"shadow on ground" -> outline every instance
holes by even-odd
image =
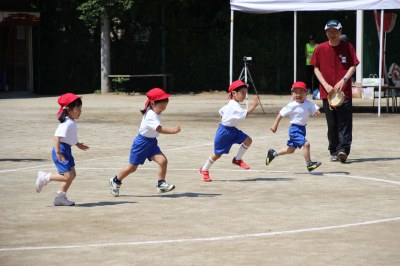
[[[165,194],[157,195],[139,196],[135,196],[137,197],[141,197],[145,198],[152,197],[157,197],[174,198],[182,198],[187,197],[191,198],[200,197],[213,197],[220,196],[223,194],[209,193],[203,193],[189,192],[185,192],[187,193],[173,194]]]
[[[129,201],[120,201],[118,202],[102,202],[88,203],[76,204],[76,207],[94,207],[111,206],[125,204],[132,204],[137,202]]]
[[[44,162],[49,160],[43,159],[26,158],[2,158],[4,159],[0,159],[0,162],[8,161],[17,162],[27,162],[31,161],[38,162]]]

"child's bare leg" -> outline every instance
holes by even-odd
[[[63,173],[62,175],[60,174],[51,174],[50,179],[50,181],[56,181],[61,182],[61,185],[59,191],[66,192],[69,188],[72,182],[76,176],[76,172],[74,166],[71,170],[71,171]]]
[[[286,146],[288,147],[284,148],[281,149],[277,152],[278,156],[289,154],[291,154],[295,152],[296,148],[291,146]]]
[[[303,146],[303,155],[306,162],[307,162],[311,161],[310,148],[310,143],[308,140]]]
[[[165,181],[167,169],[168,161],[164,154],[162,153],[161,153],[156,155],[151,158],[154,161],[159,164],[158,175],[158,179],[157,190],[159,193],[163,193],[168,192],[174,189],[176,185],[169,184]]]
[[[247,137],[243,143],[245,146],[250,147],[252,143],[252,139],[249,137]]]
[[[118,180],[121,181],[130,174],[136,171],[138,167],[139,166],[135,165],[129,164],[129,165],[123,168],[118,172],[117,177]]]
[[[158,180],[165,180],[167,169],[168,160],[167,159],[163,153],[161,153],[156,155],[151,158],[152,160],[159,164],[158,175]]]
[[[222,155],[220,154],[213,154],[215,155],[211,156],[211,158],[214,162],[220,158],[221,158]]]

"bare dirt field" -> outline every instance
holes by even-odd
[[[268,131],[281,107],[288,102],[289,96],[260,95],[266,114],[259,107],[238,127],[253,138],[253,143],[243,158],[251,166],[251,170],[244,170],[230,163],[238,149],[237,145],[211,167],[210,173],[214,182],[204,183],[197,171],[212,153],[214,135],[219,121],[218,109],[224,105],[227,95],[221,92],[172,96],[167,109],[161,116],[164,127],[180,125],[183,131],[176,135],[162,135],[158,138],[160,147],[169,160],[167,181],[176,185],[176,189],[166,194],[158,194],[155,189],[157,165],[153,162],[147,162],[124,180],[119,197],[114,197],[109,193],[108,179],[127,163],[131,144],[137,133],[141,118],[140,111],[146,99],[145,95],[83,95],[83,113],[77,122],[80,141],[91,147],[87,152],[72,148],[76,163],[77,177],[68,191],[68,198],[76,202],[75,207],[53,207],[53,200],[59,186],[58,182],[50,182],[40,194],[35,191],[35,182],[38,170],[56,172],[50,154],[54,132],[58,124],[55,115],[58,110],[57,97],[44,97],[33,95],[2,95],[0,102],[0,213],[0,265],[262,265],[400,265],[400,113],[386,113],[384,107],[380,118],[373,112],[364,112],[373,100],[355,99],[354,104],[361,112],[354,113],[353,148],[347,163],[331,162],[327,146],[325,114],[311,118],[307,127],[307,137],[311,142],[311,158],[322,162],[321,167],[311,173],[307,172],[301,149],[294,154],[276,158],[269,166],[264,165],[267,149],[284,147],[287,141],[288,119],[284,117],[276,134]]]

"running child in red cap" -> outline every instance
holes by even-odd
[[[282,108],[277,116],[275,121],[270,130],[274,133],[277,131],[279,123],[283,116],[290,116],[289,139],[287,142],[287,147],[277,151],[271,148],[268,152],[266,160],[266,165],[269,165],[274,158],[278,156],[293,153],[298,148],[304,147],[303,151],[303,155],[306,162],[306,166],[309,172],[313,171],[321,165],[321,162],[315,162],[311,161],[310,148],[310,143],[306,138],[306,126],[310,115],[320,115],[319,107],[307,99],[307,87],[305,83],[297,80],[291,87],[292,101]]]
[[[247,85],[240,80],[235,80],[230,86],[228,90],[230,94],[229,95],[229,102],[218,111],[221,116],[221,120],[215,136],[214,145],[214,154],[208,158],[202,168],[200,168],[199,172],[202,176],[204,182],[211,182],[212,180],[209,174],[209,169],[213,164],[217,160],[224,154],[228,154],[233,144],[241,144],[237,155],[233,158],[232,163],[246,169],[251,169],[247,164],[243,162],[242,157],[252,143],[252,139],[246,134],[237,128],[237,126],[241,120],[243,120],[256,108],[259,103],[259,97],[255,96],[252,103],[247,110],[240,107],[240,103],[246,99],[247,92],[248,90]]]
[[[82,143],[78,142],[77,127],[75,120],[79,119],[82,111],[82,101],[80,97],[72,93],[67,93],[62,95],[57,99],[60,106],[57,116],[60,123],[54,134],[54,146],[52,150],[52,159],[58,171],[58,174],[53,174],[40,171],[39,170],[36,182],[36,191],[39,193],[45,185],[51,181],[57,181],[62,183],[54,201],[54,206],[72,206],[76,204],[72,201],[68,200],[66,194],[72,182],[76,176],[74,157],[72,155],[71,146],[75,145],[82,150],[86,150],[90,148]]]
[[[166,128],[161,125],[160,115],[166,108],[168,104],[170,95],[160,88],[154,88],[149,90],[146,95],[148,99],[145,104],[144,108],[141,112],[143,116],[137,137],[134,140],[131,149],[128,165],[120,170],[117,175],[109,180],[109,185],[111,194],[116,197],[119,196],[119,191],[123,179],[137,170],[138,166],[144,164],[145,160],[154,161],[159,164],[158,175],[157,192],[162,193],[173,190],[176,186],[169,184],[165,181],[167,169],[167,159],[158,146],[157,138],[161,132],[161,134],[178,134],[181,130],[180,126],[173,128]]]

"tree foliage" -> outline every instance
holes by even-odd
[[[215,90],[226,90],[229,82],[230,1],[200,0],[101,0],[71,1],[59,0],[35,0],[42,16],[37,39],[34,45],[39,56],[36,62],[40,69],[40,87],[37,91],[41,93],[56,93],[72,90],[80,93],[93,91],[100,89],[100,20],[105,15],[109,16],[111,24],[111,74],[154,74],[165,73],[173,75],[173,84],[169,83],[167,89],[173,92],[195,92]],[[235,12],[234,18],[233,79],[237,78],[243,66],[242,57],[247,56],[253,57],[250,67],[252,77],[259,93],[287,93],[293,81],[293,12],[287,12],[263,15]],[[335,18],[341,21],[345,32],[353,44],[355,43],[355,26],[356,11],[336,12],[298,12],[297,27],[298,39],[296,44],[297,52],[297,76],[299,80],[304,79],[304,46],[310,33],[314,33],[319,43],[327,39],[323,27],[328,19]],[[153,87],[162,85],[161,79],[157,78],[130,79],[122,86],[127,90],[144,92]],[[389,49],[399,34],[395,29],[388,37],[388,53],[396,49]],[[367,40],[369,46],[374,45],[376,35]],[[365,12],[365,18],[368,22],[372,13]]]
[[[131,9],[134,3],[134,0],[88,0],[84,2],[77,7],[77,10],[81,12],[79,19],[83,20],[89,28],[94,29],[98,26],[101,21],[102,17],[107,17],[111,18],[115,16],[119,17],[122,13]]]

